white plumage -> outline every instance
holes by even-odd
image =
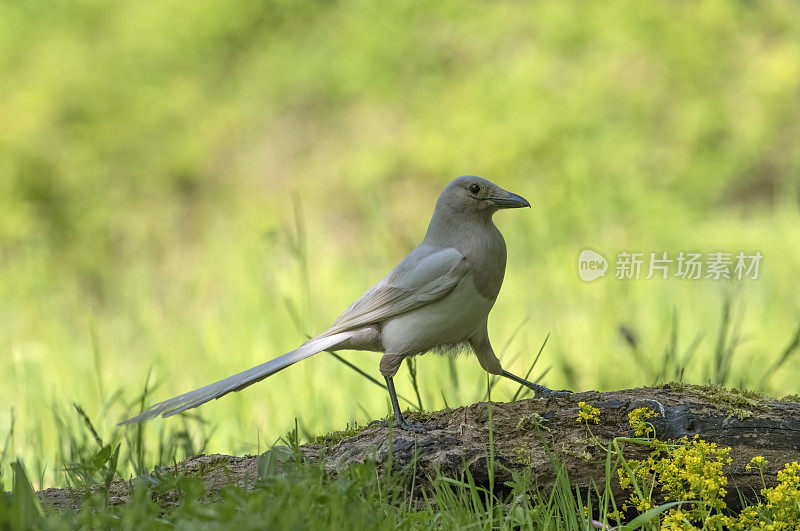
[[[404,358],[435,349],[446,349],[454,345],[469,344],[485,370],[511,378],[541,392],[548,390],[503,371],[491,347],[487,332],[487,318],[502,284],[506,261],[505,241],[491,220],[498,209],[530,206],[526,200],[478,177],[462,176],[452,181],[440,195],[424,241],[410,253],[383,279],[361,296],[336,319],[329,329],[290,352],[267,362],[214,383],[157,404],[121,424],[142,422],[156,416],[172,416],[234,391],[240,390],[318,352],[343,348],[384,352],[380,365],[391,397],[396,422],[404,429],[422,429],[405,421],[399,409],[392,379]]]

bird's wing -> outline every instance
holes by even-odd
[[[445,248],[420,245],[402,261],[382,280],[366,292],[339,316],[323,335],[328,335],[380,322],[386,319],[422,306],[445,296],[454,288],[469,271],[469,266],[463,255],[453,248]]]

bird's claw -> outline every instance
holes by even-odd
[[[562,398],[567,397],[575,393],[569,390],[551,390],[550,389],[549,394],[544,395],[549,398],[551,397],[554,398]]]

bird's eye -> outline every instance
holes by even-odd
[[[469,191],[473,194],[477,194],[480,190],[480,186],[477,184],[474,183],[469,186]]]

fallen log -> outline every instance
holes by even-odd
[[[530,471],[533,480],[545,491],[554,485],[556,473],[552,457],[565,466],[572,488],[588,489],[605,483],[606,450],[597,443],[607,446],[615,437],[633,437],[627,413],[645,406],[659,414],[650,420],[660,440],[673,440],[695,436],[723,447],[730,447],[732,462],[723,470],[728,478],[728,508],[739,506],[738,492],[748,496],[763,488],[759,470],[746,468],[752,458],[760,454],[770,462],[764,471],[768,487],[775,483],[776,472],[787,463],[800,460],[800,399],[795,396],[779,400],[748,391],[728,390],[720,387],[669,384],[664,386],[605,392],[589,391],[552,399],[529,399],[508,403],[481,403],[429,413],[408,413],[411,420],[424,423],[432,429],[426,433],[416,433],[376,426],[322,437],[300,448],[307,459],[322,464],[332,475],[355,463],[375,462],[380,472],[386,473],[390,462],[393,473],[406,473],[414,469],[416,489],[423,489],[437,473],[457,479],[468,468],[477,484],[488,487],[491,462],[494,488],[503,489],[504,482],[511,480],[514,471]],[[259,456],[236,457],[204,454],[177,465],[177,470],[200,477],[206,487],[206,499],[211,502],[223,486],[233,483],[251,489],[257,477]],[[63,489],[49,489],[38,493],[42,503],[58,508],[77,508],[80,501]],[[590,424],[592,435],[584,423],[576,421],[581,401],[599,409],[598,424]],[[131,482],[115,481],[110,488],[110,504],[124,503],[128,500]],[[649,451],[649,447],[629,445],[625,447],[626,459],[642,459]],[[625,498],[615,479],[611,484],[618,499]],[[494,455],[489,452],[490,431]]]

